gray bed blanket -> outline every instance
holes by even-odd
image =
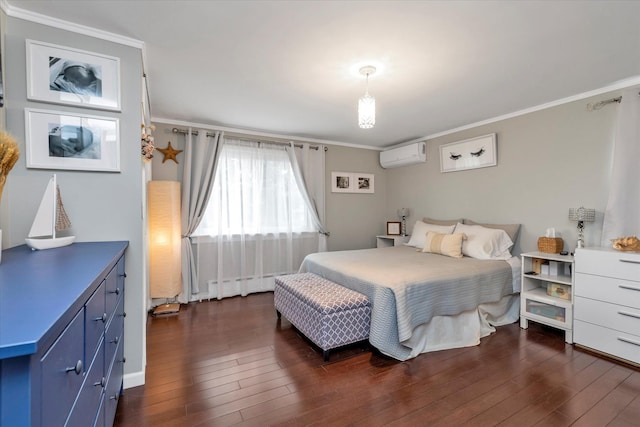
[[[453,258],[435,254],[417,252],[415,248],[402,246],[384,248],[317,253],[308,255],[301,265],[300,272],[311,272],[368,296],[372,302],[371,328],[369,342],[383,353],[399,360],[407,360],[412,349],[402,344],[410,338],[416,326],[429,322],[432,317],[455,315],[475,308],[482,303],[497,302],[503,297],[513,293],[512,270],[508,262],[500,260],[479,260],[467,257]]]

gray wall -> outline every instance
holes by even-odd
[[[388,188],[386,171],[379,166],[379,151],[330,145],[326,154],[325,163],[326,184],[325,191],[325,204],[326,224],[331,234],[328,240],[328,250],[333,251],[376,247],[376,234],[385,234],[386,226],[385,212],[387,211],[387,200]],[[374,174],[374,194],[345,193],[331,193],[331,175],[333,171],[342,172],[357,172]],[[390,221],[397,221],[397,215],[393,213],[387,212]]]
[[[127,275],[125,338],[126,374],[138,375],[137,380],[143,379],[144,365],[146,287],[143,280],[142,199],[142,166],[140,150],[141,53],[138,49],[14,18],[8,17],[6,22],[5,43],[5,104],[7,128],[20,142],[21,157],[9,175],[1,203],[0,227],[3,231],[3,248],[12,247],[24,243],[49,177],[56,172],[66,210],[73,224],[72,233],[81,241],[127,240],[131,243],[126,253]],[[111,112],[78,108],[30,101],[26,100],[26,75],[25,42],[27,38],[118,57],[121,62],[121,88],[122,112]],[[24,111],[26,107],[58,111],[81,112],[88,114],[120,118],[121,173],[116,173],[31,169],[26,169]]]
[[[157,180],[182,181],[182,177],[184,161],[184,153],[180,153],[176,156],[178,163],[170,159],[163,163],[164,156],[161,152],[154,150],[152,162],[152,179]],[[157,148],[166,148],[170,142],[173,148],[179,150],[184,150],[185,142],[185,136],[181,134],[172,133],[172,129],[177,126],[158,123],[154,123],[156,128],[153,133],[154,139],[154,146]],[[178,127],[182,129],[186,129],[183,125]]]
[[[583,206],[597,210],[596,222],[587,224],[585,228],[586,246],[599,245],[604,210],[606,206],[612,149],[612,134],[618,104],[609,105],[600,110],[588,112],[585,104],[619,95],[613,93],[570,103],[430,140],[427,144],[427,163],[387,171],[387,216],[403,205],[413,210],[408,223],[412,227],[416,219],[426,216],[442,219],[457,218],[469,218],[479,222],[508,223],[522,223],[520,237],[515,249],[517,253],[537,250],[537,238],[544,235],[546,228],[553,227],[560,232],[565,242],[565,250],[573,251],[577,237],[576,223],[568,220],[568,208]],[[497,133],[498,164],[494,167],[446,173],[440,173],[439,146],[444,144],[490,133]]]
[[[4,43],[4,35],[6,27],[6,15],[4,10],[0,9],[0,50],[1,56],[0,61],[0,65],[2,72],[0,75],[0,79],[2,79],[3,91],[3,97],[6,85],[5,80],[4,73],[6,58],[6,53]],[[0,129],[6,129],[6,119],[5,108],[0,108]]]

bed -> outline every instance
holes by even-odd
[[[407,245],[382,248],[308,254],[301,265],[300,272],[311,272],[368,296],[372,302],[370,343],[384,354],[399,360],[407,360],[424,352],[476,345],[481,338],[495,331],[494,327],[517,321],[519,316],[520,262],[517,256],[502,260],[492,259],[477,259],[470,257],[455,258],[433,253],[425,253]]]

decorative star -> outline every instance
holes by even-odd
[[[178,150],[174,149],[171,145],[171,143],[169,140],[167,148],[161,149],[163,148],[158,148],[156,149],[164,155],[162,162],[163,163],[170,158],[172,160],[178,164],[178,160],[177,160],[176,156],[184,150]]]

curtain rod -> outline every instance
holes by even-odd
[[[616,103],[621,103],[622,99],[622,95],[617,97],[611,98],[606,100],[600,101],[594,104],[595,103],[588,103],[587,106],[587,110],[589,111],[598,110],[605,106],[609,104]],[[640,95],[640,92],[637,94]]]
[[[289,145],[289,142],[284,141],[275,139],[267,138],[261,138],[250,136],[248,136],[236,133],[226,132],[224,135],[234,137],[232,138],[256,142],[272,143],[276,144]],[[173,128],[172,133],[187,134],[189,131],[186,129]],[[314,150],[318,150],[319,146],[314,145],[310,145],[309,148]],[[198,136],[198,130],[192,130],[190,134]],[[303,144],[294,144],[294,147],[299,148],[303,148]],[[207,131],[207,137],[212,137],[216,135]],[[324,147],[324,151],[328,151],[328,147]]]
[[[187,134],[190,132],[186,129],[172,128],[172,133],[183,134]],[[214,137],[215,135],[215,133],[207,132],[206,135],[206,137]],[[192,130],[191,133],[191,134],[196,136],[200,133],[196,130]]]

